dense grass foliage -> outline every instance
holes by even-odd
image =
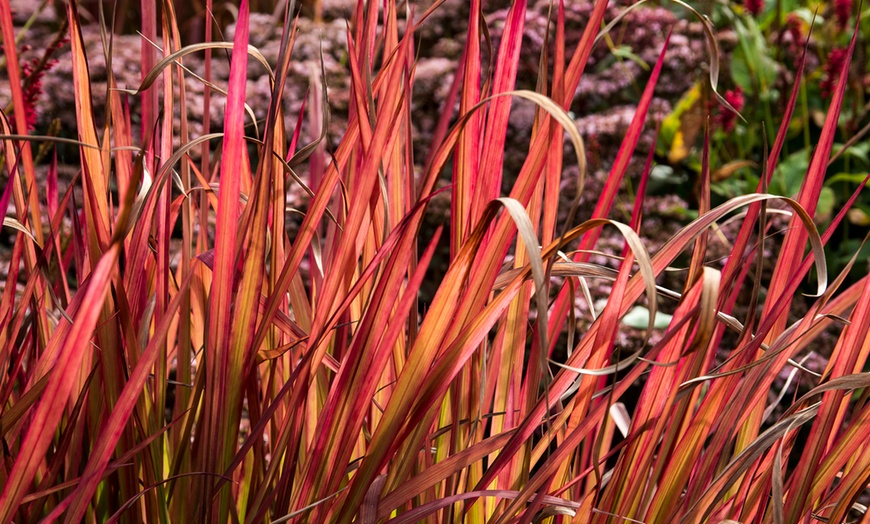
[[[866,521],[866,488],[870,479],[870,374],[864,371],[870,349],[870,282],[865,261],[853,258],[829,278],[825,250],[866,183],[865,177],[823,223],[816,215],[837,138],[860,22],[837,2],[840,31],[852,31],[830,79],[818,129],[793,194],[771,190],[800,100],[807,54],[801,42],[791,85],[784,93],[760,162],[739,167],[754,170],[756,185],[713,207],[710,188],[724,149],[710,135],[735,124],[744,99],[718,85],[722,54],[712,21],[681,0],[667,4],[704,27],[708,56],[700,91],[706,113],[698,148],[698,216],[653,253],[646,248],[642,205],[655,151],[637,150],[642,131],[657,127],[650,110],[670,42],[668,38],[638,92],[639,102],[599,195],[585,195],[586,142],[568,113],[592,52],[622,20],[607,19],[607,0],[595,0],[578,44],[567,46],[564,5],[554,1],[536,91],[516,89],[528,2],[515,0],[508,9],[494,50],[480,0],[472,0],[465,48],[424,166],[413,149],[416,32],[441,5],[358,1],[347,29],[347,68],[351,86],[348,122],[334,149],[327,139],[329,89],[315,74],[308,103],[287,127],[282,101],[297,35],[294,1],[285,6],[278,62],[269,63],[250,42],[249,1],[241,0],[232,42],[217,42],[208,23],[203,42],[184,47],[172,2],[140,4],[143,76],[139,89],[118,89],[110,66],[104,124],[97,124],[77,0],[65,4],[78,126],[64,139],[28,135],[29,83],[23,81],[9,4],[0,0],[0,22],[13,109],[0,120],[5,183],[0,207],[15,238],[0,307],[0,522],[470,522],[769,522]],[[505,173],[506,135],[511,109],[523,104],[536,107],[525,160],[518,172]],[[255,122],[245,95],[249,64],[270,69],[271,95],[266,118]],[[799,360],[832,325],[842,328],[822,370],[807,369]],[[641,307],[647,343],[628,353],[617,341],[628,313]],[[53,145],[78,148],[79,168],[65,192],[60,190]],[[625,239],[614,269],[592,259],[604,229]],[[433,198],[450,198],[448,225],[429,236],[420,233]],[[708,236],[737,220],[725,263],[711,262]],[[206,83],[201,122],[189,118],[185,80]],[[209,57],[218,52],[231,56],[228,84],[212,83]],[[627,182],[636,189],[630,221],[610,213]],[[227,95],[222,132],[208,133],[215,92]],[[302,223],[288,234],[290,192],[306,195]],[[579,175],[573,206],[565,208],[562,182],[569,163]],[[804,395],[778,394],[797,372],[813,385]],[[442,263],[434,297],[421,305],[418,291]],[[195,76],[183,63],[190,53],[205,54],[205,74]],[[324,134],[305,145],[303,129],[317,124]],[[606,281],[608,294],[592,297],[590,281]],[[104,32],[106,63],[111,66],[112,34]],[[630,159],[650,158],[639,171]]]

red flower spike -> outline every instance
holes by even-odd
[[[764,7],[764,0],[744,0],[744,7],[748,13],[755,17],[757,17],[763,11]]]
[[[722,107],[716,117],[714,122],[726,132],[732,131],[736,123],[737,114],[729,109]],[[739,112],[744,107],[745,99],[741,88],[739,86],[732,90],[726,91],[724,95],[725,100],[735,109]]]
[[[825,66],[823,80],[820,86],[821,93],[824,98],[829,98],[837,84],[839,77],[839,73],[841,69],[848,50],[844,48],[834,48],[828,56],[828,60]]]
[[[852,0],[834,0],[834,12],[838,29],[843,30],[847,26],[852,10]]]

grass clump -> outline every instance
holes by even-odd
[[[815,143],[795,195],[769,193],[800,95],[805,58],[798,63],[792,90],[757,173],[757,187],[712,206],[711,128],[705,125],[698,162],[697,216],[651,254],[646,247],[642,208],[655,151],[638,151],[671,40],[658,51],[600,193],[583,193],[587,167],[585,139],[568,113],[591,56],[625,15],[609,18],[607,1],[594,1],[575,45],[567,45],[565,6],[553,3],[535,90],[518,88],[528,2],[510,4],[495,49],[478,0],[471,1],[466,42],[424,163],[415,154],[413,100],[418,32],[441,6],[397,5],[396,1],[357,3],[347,28],[348,124],[330,144],[329,89],[315,74],[307,104],[286,124],[284,103],[299,26],[293,1],[284,7],[280,44],[274,62],[250,44],[250,5],[241,0],[232,42],[213,42],[211,23],[201,43],[185,45],[172,2],[141,10],[143,80],[135,90],[117,86],[111,64],[113,35],[103,31],[108,78],[104,112],[93,96],[78,4],[65,5],[76,112],[75,137],[28,136],[27,88],[16,52],[12,12],[0,2],[0,20],[13,110],[1,120],[6,183],[0,207],[14,209],[4,222],[16,235],[0,307],[0,522],[495,522],[792,522],[866,520],[861,503],[870,470],[866,361],[870,347],[870,279],[854,257],[829,279],[824,249],[859,194],[865,180],[820,232],[814,219],[828,172],[860,24],[845,48]],[[703,92],[718,115],[736,111],[734,91],[720,93],[717,71],[724,60],[712,22],[684,2],[673,3],[703,27],[708,53]],[[506,137],[511,109],[533,103],[535,113],[522,166],[506,174]],[[33,152],[42,143],[78,149],[79,167],[65,192],[58,189],[57,156]],[[249,62],[270,69],[268,105],[261,119],[248,104]],[[821,371],[798,363],[814,340],[833,325],[844,326]],[[645,343],[630,353],[618,343],[627,312],[645,309]],[[710,233],[727,220],[738,220],[726,262],[709,261]],[[615,269],[592,261],[603,230],[621,238]],[[426,210],[449,192],[449,221],[424,237]],[[813,387],[802,396],[777,395],[782,373],[805,373]],[[637,189],[628,221],[611,219],[619,191],[630,180]],[[204,84],[201,118],[194,121],[186,94],[189,80]],[[211,79],[211,56],[226,52],[231,60],[226,83]],[[789,225],[770,256],[773,204]],[[576,172],[574,205],[563,206],[563,172]],[[444,275],[424,305],[418,292],[435,270]],[[212,133],[211,107],[225,96],[223,123]],[[205,55],[202,75],[184,66],[193,52]],[[288,193],[304,194],[305,211],[288,210]],[[815,295],[805,300],[799,292],[814,270]],[[662,277],[684,260],[678,286]],[[605,282],[607,295],[593,297],[589,282]],[[574,310],[585,303],[590,322],[579,323]],[[291,215],[303,217],[288,235]],[[799,302],[807,312],[789,319]],[[634,157],[649,159],[637,171]]]

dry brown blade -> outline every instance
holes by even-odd
[[[315,194],[298,175],[288,162],[285,161],[277,152],[273,151],[273,154],[277,160],[279,160],[282,165],[287,172],[306,193],[309,197],[314,198]],[[332,212],[327,208],[325,212],[341,232],[343,229]],[[313,144],[315,147],[318,143],[312,143]]]
[[[538,512],[532,520],[533,524],[538,524],[558,515],[573,517],[576,515],[576,511],[572,509],[556,506],[548,506]]]
[[[302,164],[316,149],[326,138],[329,127],[330,117],[328,90],[328,86],[323,58],[323,53],[321,48],[320,55],[320,72],[321,94],[323,100],[322,109],[321,133],[316,139],[302,147],[291,157],[287,163],[291,167],[295,167]],[[330,213],[328,209],[326,213]]]
[[[610,268],[589,263],[568,261],[570,262],[557,262],[553,264],[551,271],[551,276],[572,277],[592,277],[612,279],[616,277],[616,271]],[[497,291],[502,289],[508,285],[515,277],[523,272],[523,268],[513,268],[505,271],[498,276],[492,288]]]
[[[772,519],[775,524],[784,524],[784,506],[783,502],[784,496],[782,461],[783,449],[785,443],[785,439],[781,439],[774,455],[773,468],[771,472],[771,492]],[[790,425],[786,432],[787,433],[794,429],[794,425]]]
[[[792,429],[812,421],[818,412],[821,403],[817,403],[800,411],[786,416],[759,436],[736,457],[731,461],[708,489],[702,498],[692,506],[681,521],[682,523],[697,522],[704,522],[713,508],[713,501],[720,498],[729,489],[733,486],[758,458],[778,440],[788,433]]]
[[[783,418],[787,417],[795,412],[799,406],[805,403],[812,398],[828,391],[837,390],[853,390],[862,389],[870,387],[870,373],[856,373],[854,374],[846,375],[832,379],[825,383],[812,389],[801,397],[784,413]]]
[[[598,314],[595,308],[594,303],[589,286],[584,277],[578,277],[580,284],[581,290],[585,299],[590,312],[590,315],[593,321],[597,320]]]
[[[504,197],[497,199],[511,215],[523,240],[528,255],[535,287],[539,342],[541,348],[548,348],[547,331],[547,289],[541,250],[532,224],[524,207],[515,199]]]
[[[347,485],[336,492],[296,511],[290,513],[270,522],[270,524],[279,524],[290,521],[292,519],[309,511],[340,494],[349,487]]]
[[[805,210],[793,199],[764,194],[751,194],[735,198],[711,211],[711,214],[720,214],[725,210],[738,208],[756,202],[774,199],[782,200],[792,207],[807,228],[818,275],[818,287],[817,296],[823,295],[827,287],[827,271],[822,243],[814,222]],[[701,217],[687,227],[683,231],[691,230],[693,225],[698,222],[707,219]],[[681,389],[701,380],[700,378],[682,384]],[[679,234],[668,243],[679,241]],[[789,363],[795,366],[800,366],[790,358]],[[648,286],[650,281],[644,276],[644,281]],[[657,289],[653,281],[653,291]],[[667,249],[667,243],[662,249]],[[650,319],[655,318],[651,313]],[[668,292],[670,290],[660,290]]]
[[[161,187],[164,179],[168,176],[173,166],[185,155],[192,149],[201,144],[215,138],[219,138],[223,137],[223,133],[211,133],[199,137],[179,147],[167,161],[167,162],[161,165],[161,168],[152,182],[151,186],[147,188],[143,185],[143,189],[147,189],[147,193],[143,195],[137,196],[137,205],[131,214],[128,226],[130,229],[136,223],[141,212],[144,204],[152,194],[155,189]],[[151,200],[156,206],[156,201]]]
[[[818,278],[817,294],[807,296],[814,297],[819,297],[823,295],[828,285],[828,277],[823,244],[817,228],[814,221],[800,203],[790,198],[768,194],[753,193],[734,198],[712,210],[708,215],[720,215],[723,210],[733,210],[754,203],[772,200],[779,200],[789,205],[794,211],[802,222],[807,231],[811,246]],[[682,231],[690,230],[695,224],[708,219],[704,217],[700,217],[684,228]],[[672,238],[661,250],[667,249],[674,239]],[[679,238],[679,233],[673,238]]]
[[[587,277],[600,278],[612,281],[616,275],[616,270],[595,264],[571,262],[567,263],[559,262],[554,264],[552,272],[553,276],[578,277],[583,283]],[[716,320],[723,323],[727,327],[739,334],[745,329],[744,325],[734,317],[720,311],[716,311]],[[524,271],[521,267],[504,271],[496,280],[493,290],[500,290],[509,284],[511,280]],[[579,368],[568,367],[553,361],[552,363],[578,373],[593,375],[605,375],[614,372],[614,366],[609,366],[600,370],[591,370]],[[687,387],[693,384],[720,377],[741,372],[748,368],[741,369],[721,374],[711,374],[696,378],[681,384],[681,387]],[[681,293],[656,285],[657,295],[679,301],[681,298]],[[820,377],[821,375],[809,369],[790,358],[788,363],[795,368],[812,376]],[[588,287],[584,287],[584,295],[589,303],[592,304],[592,298],[588,291]],[[770,348],[769,344],[762,344],[761,349],[767,352]],[[625,367],[620,365],[619,370]]]
[[[39,142],[49,142],[62,143],[79,146],[80,147],[99,150],[100,148],[97,146],[73,139],[53,136],[21,135],[11,134],[0,134],[0,140],[19,140]]]
[[[629,226],[615,221],[604,219],[594,219],[586,222],[577,228],[587,228],[599,225],[609,224],[619,229],[634,254],[638,264],[645,284],[648,303],[649,317],[644,343],[645,347],[653,330],[657,307],[657,300],[655,278],[648,252],[636,232]],[[599,376],[612,374],[628,367],[638,359],[644,350],[643,348],[628,357],[614,364],[598,369],[587,369],[570,367],[554,361],[550,361],[561,367],[580,374]],[[593,267],[595,265],[571,263],[579,268]],[[558,242],[563,242],[564,236]]]
[[[639,236],[630,226],[614,220],[599,219],[601,224],[609,224],[617,228],[620,232],[633,253],[645,286],[648,304],[649,316],[647,331],[645,336],[644,345],[648,342],[648,338],[653,330],[655,317],[657,312],[657,296],[655,278],[655,274],[649,254]]]
[[[514,96],[528,100],[533,102],[546,111],[563,127],[568,134],[574,149],[575,154],[578,160],[578,166],[580,170],[577,194],[581,194],[585,183],[586,171],[586,159],[584,142],[573,120],[564,109],[550,98],[536,92],[525,90],[515,90],[493,95],[483,100],[474,108],[470,112],[496,98],[506,96]]]
[[[174,63],[190,75],[210,88],[226,96],[228,95],[228,91],[206,80],[184,66],[178,59],[191,53],[208,49],[233,49],[233,42],[212,42],[194,44],[185,47],[167,56],[156,64],[135,90],[130,89],[114,88],[118,91],[133,95],[138,95],[149,88],[162,74],[162,70]],[[270,82],[274,82],[274,74],[267,60],[258,49],[249,44],[248,53],[264,66],[270,78]],[[244,108],[255,128],[255,135],[259,137],[259,131],[255,114],[249,105],[245,103]],[[162,48],[140,33],[140,36],[162,53]]]
[[[32,385],[17,399],[15,403],[5,409],[0,419],[0,438],[4,437],[6,432],[16,425],[29,411],[33,405],[37,402],[48,383],[50,375],[46,374]]]
[[[680,384],[679,388],[682,392],[694,385],[713,379],[742,373],[774,358],[791,344],[790,339],[800,326],[799,322],[794,324],[784,331],[774,342],[769,345],[762,343],[760,347],[765,353],[763,356],[743,366],[721,373],[714,373],[693,378]],[[813,376],[819,376],[819,374],[811,371],[796,362],[792,359],[788,359],[789,364],[809,373]],[[738,325],[738,321],[734,320]]]
[[[709,72],[708,79],[711,90],[719,103],[735,113],[741,120],[746,121],[742,114],[733,107],[718,91],[718,81],[720,66],[720,51],[712,23],[708,17],[681,0],[669,0],[687,9],[701,22],[705,32],[705,40],[710,56]],[[607,34],[629,13],[647,2],[647,0],[640,0],[625,9],[615,18],[602,29],[596,37],[596,42]]]
[[[592,369],[584,368],[578,368],[566,365],[550,359],[549,362],[556,366],[580,375],[595,376],[605,376],[613,374],[628,368],[638,360],[644,349],[641,349],[614,364],[609,365],[601,368]]]
[[[695,351],[704,349],[709,343],[714,333],[717,319],[717,312],[716,308],[718,304],[721,278],[721,273],[719,270],[705,266],[703,269],[703,286],[699,304],[700,308],[696,329],[696,333],[690,345],[683,355],[689,354]]]
[[[8,227],[19,231],[25,234],[29,238],[41,249],[43,247],[39,242],[33,235],[28,228],[27,228],[20,222],[16,219],[8,216],[4,217],[3,224],[4,227]]]
[[[177,60],[195,52],[203,51],[207,49],[233,49],[233,42],[212,42],[210,43],[202,43],[192,44],[168,55],[157,63],[153,69],[144,77],[138,89],[132,94],[138,94],[152,85],[160,76],[163,70]],[[264,66],[270,77],[270,80],[274,81],[274,73],[264,55],[254,46],[248,44],[248,53]],[[160,50],[161,49],[152,42],[150,43]]]
[[[772,402],[770,402],[763,413],[762,423],[769,419],[775,408],[779,405],[790,389],[792,383],[800,370],[801,369],[795,368],[790,371],[777,396]],[[814,352],[810,352],[801,359],[799,363],[802,365],[814,355]]]
[[[576,332],[576,321],[575,307],[570,307],[568,313],[567,347],[567,352],[569,356],[573,350]],[[568,297],[571,304],[576,304],[576,289],[573,280],[568,279],[569,291],[569,295]],[[582,278],[577,278],[583,288],[584,295],[589,293],[588,287]],[[594,306],[590,308],[594,310]],[[590,304],[592,302],[586,302]]]
[[[793,337],[799,328],[803,326],[802,320],[798,320],[790,326],[773,341],[769,345],[762,343],[760,349],[766,352],[764,356],[744,366],[719,374],[715,373],[701,377],[697,377],[682,384],[681,389],[685,387],[711,379],[740,373],[774,358],[780,353],[793,344],[798,342],[799,338],[806,336],[807,332],[802,332]],[[857,255],[861,250],[859,248],[847,264],[845,269],[841,272],[830,286],[822,293],[819,301],[815,307],[815,311],[821,311],[844,281],[852,266],[857,260]],[[745,327],[732,317],[719,313],[721,319],[730,327],[741,333]],[[822,378],[820,374],[806,368],[789,357],[788,363],[798,369],[812,376]],[[848,323],[848,321],[834,315],[821,314],[815,318],[826,317],[833,318]],[[866,236],[862,246],[867,240]]]

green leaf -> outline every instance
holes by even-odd
[[[836,197],[832,188],[828,187],[823,187],[820,194],[817,206],[817,216],[824,219],[829,219],[836,203]]]
[[[850,146],[850,147],[843,152],[843,156],[858,160],[866,164],[870,164],[870,143],[866,142],[860,142]],[[835,151],[839,151],[845,145],[841,143],[836,143],[833,148]],[[862,176],[861,180],[863,180]]]
[[[697,103],[700,98],[701,93],[700,84],[696,84],[684,94],[678,102],[671,113],[663,120],[659,134],[660,138],[665,146],[664,152],[667,151],[673,141],[674,137],[681,127],[681,118],[683,114],[687,112]],[[654,175],[655,171],[651,174]]]
[[[623,317],[622,322],[625,325],[637,329],[646,329],[649,324],[649,310],[642,306],[635,306]],[[658,311],[656,313],[653,325],[656,329],[664,329],[669,325],[673,317],[669,314]]]
[[[809,156],[806,150],[801,150],[790,155],[784,160],[779,163],[774,173],[771,186],[771,192],[785,196],[791,196],[796,194],[800,189],[804,177],[809,166]]]
[[[623,45],[615,48],[612,51],[612,53],[615,57],[630,60],[636,63],[645,71],[651,70],[649,64],[640,57],[632,52],[631,47]]]
[[[831,186],[836,183],[843,182],[855,184],[859,184],[863,182],[866,177],[866,173],[845,173],[841,172],[826,180],[825,185],[827,186]]]
[[[777,79],[778,64],[772,59],[765,39],[758,26],[753,19],[743,21],[737,19],[734,26],[738,37],[738,45],[734,52],[731,64],[732,79],[747,93],[755,94],[757,89],[759,95],[767,93],[770,87]]]

